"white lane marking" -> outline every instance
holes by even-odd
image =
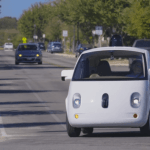
[[[2,117],[0,115],[0,125],[1,123],[0,128],[0,132],[3,138],[4,137],[8,137],[7,132],[6,134],[5,129],[3,125]]]
[[[50,115],[59,123],[60,123],[61,126],[66,130],[66,126],[62,124],[59,122],[63,122],[52,112],[51,112],[49,107],[47,107],[45,103],[42,103],[43,107],[44,105],[45,107],[49,112]],[[37,95],[34,91],[33,93],[37,99],[41,102],[45,102],[38,96],[38,93]],[[26,85],[27,85],[29,89],[33,91],[33,90],[29,84],[27,82]]]

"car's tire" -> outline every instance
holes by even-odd
[[[140,128],[140,131],[142,135],[150,135],[150,112],[148,118],[148,119],[146,124],[144,126]]]
[[[78,137],[79,136],[81,132],[81,128],[75,128],[70,125],[68,119],[67,114],[66,117],[66,124],[67,132],[70,138],[71,137]]]
[[[19,62],[17,61],[15,61],[15,65],[19,65]]]
[[[78,57],[76,52],[75,57],[77,58]]]
[[[83,128],[81,129],[84,134],[88,134],[89,135],[93,133],[93,128]]]
[[[42,64],[42,60],[41,62],[38,62],[38,64]]]
[[[53,54],[52,50],[51,53],[52,54]]]

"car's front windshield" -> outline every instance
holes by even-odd
[[[82,80],[82,81],[87,80],[133,80],[143,80],[147,79],[147,75],[145,59],[145,54],[137,52],[129,51],[122,51],[117,50],[115,51],[109,51],[93,52],[85,54],[82,55],[78,63],[73,77],[73,81],[77,81]]]
[[[37,46],[35,45],[19,45],[18,49],[19,51],[28,50],[37,50]]]

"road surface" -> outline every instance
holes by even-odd
[[[65,119],[66,115],[65,108],[65,99],[68,93],[69,81],[63,82],[62,83],[60,75],[62,70],[65,69],[73,68],[77,58],[70,58],[59,56],[44,52],[43,55],[43,65],[31,64],[25,64],[15,65],[14,55],[14,51],[6,51],[1,50],[0,53],[0,150],[75,150],[79,149],[84,150],[150,150],[150,137],[142,136],[140,134],[139,129],[128,129],[124,128],[120,129],[119,128],[115,129],[110,128],[106,129],[94,129],[94,133],[90,136],[85,135],[81,134],[79,138],[69,138],[66,132]]]

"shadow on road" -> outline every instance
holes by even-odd
[[[19,105],[22,104],[20,105],[25,104],[37,104],[46,103],[48,102],[44,102],[34,101],[18,101],[14,102],[0,102],[0,105]],[[49,103],[51,103],[50,101]]]
[[[111,137],[115,138],[116,137],[144,137],[142,136],[148,137],[146,135],[142,135],[139,131],[134,131],[128,132],[129,131],[125,132],[108,132],[98,133],[94,133],[90,135],[84,135],[80,137],[85,137],[89,138],[90,137],[105,138]]]
[[[2,93],[3,94],[7,94],[5,93],[10,94],[14,94],[15,93],[19,94],[24,93],[36,93],[49,92],[59,92],[56,90],[42,90],[44,91],[40,90],[0,90],[0,95]]]
[[[0,86],[16,86],[16,84],[0,84]]]
[[[0,128],[19,128],[30,127],[45,126],[54,125],[67,124],[64,122],[38,122],[36,123],[16,123],[12,124],[14,123],[10,124],[0,124]]]
[[[65,130],[61,131],[42,131],[37,133],[47,133],[51,132],[55,133],[59,132],[57,133],[62,132],[68,132]],[[64,124],[66,124],[65,122]],[[61,124],[62,124],[62,123],[61,122]]]
[[[0,80],[26,80],[26,78],[0,78]]]
[[[11,116],[14,117],[12,116],[26,115],[42,115],[57,114],[65,114],[65,111],[53,110],[49,110],[51,111],[0,111],[0,116],[7,117],[7,116]]]

